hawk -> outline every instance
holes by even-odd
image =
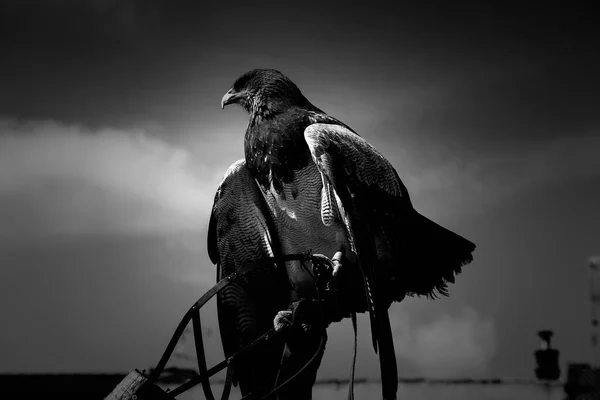
[[[274,69],[254,69],[240,76],[222,99],[222,107],[238,103],[250,116],[244,139],[244,159],[237,162],[229,169],[215,196],[208,236],[209,254],[221,277],[245,263],[271,256],[305,252],[319,253],[332,258],[334,267],[331,283],[338,295],[338,314],[332,321],[364,312],[369,312],[372,341],[380,361],[383,399],[396,399],[398,376],[393,339],[387,308],[408,296],[447,296],[447,283],[452,283],[463,266],[471,262],[475,246],[472,242],[432,221],[415,210],[406,187],[389,161],[352,128],[313,105],[290,79]],[[298,300],[317,298],[317,290],[308,270],[296,260],[282,263],[283,274],[267,277],[238,290],[238,294],[221,295],[218,301],[220,325],[225,352],[230,353],[265,330],[279,310]],[[312,388],[321,357],[316,357],[305,379]],[[245,374],[256,374],[251,366],[237,369],[239,380]]]

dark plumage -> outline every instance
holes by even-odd
[[[342,268],[334,274],[340,282],[339,293],[343,316],[369,311],[374,348],[379,352],[382,377],[382,390],[384,399],[394,399],[397,389],[397,373],[394,347],[387,309],[393,301],[400,301],[407,295],[447,295],[447,282],[452,282],[463,266],[471,261],[474,244],[419,214],[413,207],[407,190],[393,167],[381,154],[349,127],[311,104],[292,81],[276,70],[256,69],[241,76],[223,98],[222,106],[238,103],[251,115],[245,136],[245,167],[260,189],[274,224],[270,234],[284,253],[310,251],[327,255],[342,254]],[[295,263],[286,263],[293,298],[314,297],[314,289]]]

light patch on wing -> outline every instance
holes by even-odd
[[[287,208],[283,208],[283,209],[290,218],[296,220],[296,215],[295,211],[292,210],[286,207]]]
[[[314,161],[322,174],[330,175],[332,171],[332,154],[340,153],[347,174],[352,174],[359,180],[367,185],[375,185],[395,196],[402,196],[402,187],[393,167],[376,149],[361,137],[341,125],[323,124],[312,124],[305,129],[304,136]]]
[[[269,190],[270,194],[275,201],[278,207],[283,211],[285,211],[288,216],[292,219],[296,220],[296,214],[294,210],[289,206],[286,200],[285,192],[278,194],[274,187],[273,182],[272,176],[272,172],[270,169],[269,176],[270,187]],[[276,212],[275,210],[272,211]]]
[[[350,220],[348,215],[345,210],[341,200],[336,191],[334,189],[333,192],[338,209],[339,214],[343,222],[346,239],[348,242],[352,251],[356,253],[356,249],[355,247],[353,235],[350,224]]]
[[[322,221],[325,226],[330,226],[334,223],[335,219],[335,214],[334,205],[331,199],[331,193],[332,189],[324,177],[323,180],[323,184],[321,196],[321,217]]]
[[[268,255],[270,257],[274,257],[274,253],[272,249],[272,243],[271,238],[267,229],[266,230],[265,228],[263,237],[264,243],[268,243],[271,244],[271,245],[267,247]]]
[[[273,207],[269,201],[270,207],[276,217],[278,215],[278,211],[280,210],[285,212],[289,218],[296,220],[296,212],[288,206],[287,202],[280,196],[276,192],[271,183],[270,191],[269,189],[268,195],[274,200],[277,207]]]

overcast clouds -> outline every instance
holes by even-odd
[[[313,103],[353,127],[387,156],[406,184],[418,210],[477,243],[474,261],[450,288],[450,298],[434,301],[413,298],[391,307],[401,376],[517,375],[531,377],[537,329],[555,329],[563,361],[583,361],[589,356],[586,258],[599,251],[600,158],[598,53],[589,12],[567,12],[552,2],[545,18],[539,8],[512,13],[460,7],[434,11],[407,6],[400,14],[386,6],[255,9],[253,4],[204,6],[198,2],[97,1],[3,2],[0,25],[4,59],[0,66],[0,320],[0,371],[114,372],[147,367],[158,360],[176,324],[190,306],[216,279],[205,249],[207,220],[214,192],[226,168],[242,155],[242,139],[248,117],[239,109],[220,110],[219,101],[236,77],[252,67],[276,67],[292,78]],[[351,351],[348,320],[332,327],[321,376],[346,377]],[[358,377],[378,375],[364,315],[361,319]],[[213,304],[202,314],[212,361],[221,356]]]
[[[200,165],[193,169],[187,150],[171,146],[159,139],[150,137],[142,131],[128,131],[106,130],[91,132],[80,126],[67,125],[51,121],[22,123],[0,120],[0,141],[0,190],[3,195],[1,208],[5,210],[12,204],[22,207],[22,213],[12,213],[13,220],[2,226],[4,234],[72,235],[94,233],[159,233],[203,229],[207,212],[211,206],[212,196],[207,188],[215,185],[216,179],[207,168]]]

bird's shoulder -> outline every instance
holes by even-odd
[[[311,125],[318,124],[327,124],[333,126],[337,126],[347,130],[354,135],[361,136],[350,127],[338,119],[331,116],[319,109],[315,108],[306,111]]]
[[[283,112],[267,117],[257,115],[252,117],[247,129],[244,142],[244,149],[246,162],[253,175],[262,186],[270,186],[270,181],[274,181],[276,186],[283,183],[292,182],[295,171],[305,167],[310,160],[310,153],[304,138],[304,130],[312,123],[308,111],[299,107],[291,107]]]

